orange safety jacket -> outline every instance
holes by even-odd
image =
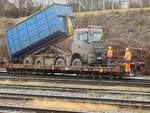
[[[113,51],[111,50],[107,50],[107,57],[112,57],[113,55]]]
[[[131,60],[132,59],[132,55],[130,51],[126,51],[128,52],[125,52],[124,59],[127,60]]]

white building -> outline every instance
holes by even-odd
[[[129,7],[130,2],[129,4],[130,1],[128,0],[121,0],[119,1],[120,7],[120,8],[124,9],[128,9]]]

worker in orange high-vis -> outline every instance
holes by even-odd
[[[129,74],[131,71],[131,66],[132,54],[130,50],[128,49],[130,48],[126,48],[125,51],[124,59],[125,63],[125,72]]]
[[[110,67],[112,62],[113,52],[112,48],[113,47],[109,46],[107,52],[107,66]]]

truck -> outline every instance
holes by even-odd
[[[40,65],[61,66],[74,66],[93,65],[103,60],[104,56],[104,43],[102,37],[103,32],[101,27],[99,26],[89,26],[88,28],[84,28],[73,30],[74,28],[74,18],[73,13],[70,6],[69,5],[59,4],[53,4],[36,13],[19,23],[7,29],[5,33],[5,38],[7,45],[9,56],[11,60],[11,62],[15,63],[30,64]],[[71,48],[70,50],[68,49],[67,51],[61,47],[56,46],[55,43],[59,43],[66,39],[68,38],[69,44]],[[51,51],[56,51],[54,52]]]
[[[123,63],[114,64],[110,67],[107,67],[106,63],[105,50],[105,44],[103,40],[103,31],[101,26],[91,26],[91,25],[86,28],[74,29],[74,18],[72,10],[69,5],[61,4],[53,4],[45,8],[32,15],[21,22],[7,29],[4,34],[10,59],[9,65],[5,66],[8,71],[24,70],[31,71],[41,71],[50,72],[73,73],[94,73],[102,75],[110,75],[124,76],[124,70]],[[132,63],[134,68],[134,72],[137,73],[137,68],[136,64]]]

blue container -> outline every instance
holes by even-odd
[[[69,5],[59,4],[53,4],[43,9],[29,17],[23,21],[10,28],[5,31],[5,39],[6,41],[9,54],[10,57],[13,58],[21,57],[27,55],[28,52],[29,54],[29,51],[32,51],[39,47],[39,45],[43,44],[48,41],[64,37],[66,36],[68,32],[66,22],[66,16],[69,16],[71,20],[72,24],[74,24],[74,18],[71,7]]]

